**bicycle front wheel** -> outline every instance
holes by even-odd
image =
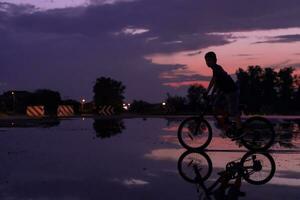
[[[276,169],[275,161],[274,160],[271,155],[266,152],[248,152],[242,157],[241,162],[242,165],[244,170],[243,176],[246,181],[251,184],[258,185],[260,185],[265,184],[271,180],[275,173]]]
[[[252,151],[263,151],[268,149],[273,145],[275,138],[275,132],[272,125],[266,118],[260,117],[250,117],[243,125],[243,136],[241,139],[242,144],[248,149]]]
[[[178,171],[181,177],[185,180],[191,183],[197,183],[206,181],[210,176],[212,172],[212,168],[213,168],[211,159],[209,157],[205,152],[201,151],[197,152],[191,151],[186,151],[179,157],[177,165]],[[197,177],[197,174],[201,175],[199,176],[201,177]]]
[[[198,117],[192,117],[185,119],[180,125],[178,129],[178,139],[181,145],[185,148],[191,150],[202,150],[206,148],[210,143],[212,139],[212,131],[211,127],[207,121]]]

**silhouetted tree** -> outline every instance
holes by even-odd
[[[279,84],[278,82],[279,101],[277,108],[279,109],[279,112],[283,112],[290,111],[292,107],[292,100],[295,87],[294,86],[294,82],[293,73],[294,69],[290,67],[288,67],[286,68],[280,69],[279,73],[278,71]]]
[[[294,77],[295,79],[295,84],[297,89],[295,89],[293,103],[293,108],[295,108],[296,112],[297,110],[299,114],[300,112],[300,75]]]
[[[277,93],[276,89],[278,84],[278,77],[277,79],[278,74],[279,73],[275,72],[273,68],[266,68],[263,70],[262,83],[262,111],[265,112],[271,113],[274,112],[273,108],[276,103],[277,99]]]
[[[45,110],[45,114],[48,115],[56,115],[57,111],[57,108],[61,101],[61,98],[59,92],[54,91],[46,89],[41,89],[34,92],[34,93],[26,91],[10,91],[4,92],[1,98],[2,99],[1,106],[2,104],[2,109],[7,112],[12,111],[19,114],[25,114],[27,106],[34,105],[43,105]]]
[[[177,96],[171,96],[168,92],[167,94],[166,105],[168,112],[172,113],[184,111],[186,110],[186,103],[187,101],[185,97]]]
[[[262,81],[263,71],[261,67],[259,66],[250,66],[248,69],[249,79],[249,83],[248,81],[249,86],[248,91],[249,95],[254,97],[256,98],[251,98],[251,101],[248,102],[248,108],[250,112],[259,112],[261,108],[263,100],[263,92]]]
[[[249,89],[249,80],[250,78],[248,72],[244,70],[240,68],[241,69],[238,69],[236,73],[238,81],[237,79],[237,81],[239,86],[240,92],[240,103],[243,104],[248,105],[250,100],[249,100],[248,96],[249,97],[248,93]]]
[[[138,113],[144,113],[151,112],[152,108],[153,110],[153,105],[147,102],[140,100],[135,100],[131,103],[129,111],[131,112]]]
[[[286,67],[281,69],[277,72],[272,68],[267,68],[263,69],[258,66],[251,66],[246,70],[240,69],[236,72],[240,88],[240,103],[245,104],[250,112],[255,113],[263,112],[264,113],[281,113],[286,114],[290,112],[294,113],[299,112],[299,106],[300,102],[299,93],[299,77],[293,75],[294,69],[290,67]]]
[[[2,110],[5,111],[13,111],[16,113],[21,114],[25,114],[26,112],[27,105],[32,101],[32,94],[31,92],[23,91],[6,91],[8,92],[4,92],[1,99],[2,99]]]
[[[30,105],[44,105],[45,113],[47,115],[56,115],[57,113],[57,109],[59,105],[61,102],[61,97],[59,92],[54,91],[46,89],[38,89],[40,90],[36,90],[33,94],[32,101],[31,99]]]
[[[96,136],[102,138],[108,138],[117,134],[120,134],[125,128],[125,126],[123,120],[119,119],[95,119],[93,125],[94,129],[96,132]]]
[[[116,112],[121,112],[122,110],[122,103],[123,105],[125,86],[120,82],[112,79],[110,78],[102,77],[97,79],[95,84],[93,88],[94,96],[94,101],[98,111],[99,106],[110,105],[114,107]]]

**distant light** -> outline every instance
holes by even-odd
[[[130,106],[130,103],[128,103],[128,106]]]
[[[14,95],[15,94],[12,90],[11,94]]]
[[[124,104],[123,102],[123,107],[126,106],[125,102]]]
[[[85,103],[86,100],[84,99],[80,100],[83,102],[81,103]]]
[[[124,107],[123,105],[123,109],[128,110],[128,106],[126,104]]]
[[[162,102],[162,105],[165,106],[166,106],[166,102]]]

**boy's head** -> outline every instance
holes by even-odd
[[[213,52],[209,52],[205,54],[205,59],[207,66],[211,67],[215,65],[217,62],[217,58],[215,53]]]

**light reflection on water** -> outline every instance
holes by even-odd
[[[300,147],[300,119],[285,119],[283,120],[275,118],[276,119],[272,118],[270,120],[271,122],[274,126],[274,128],[276,135],[275,143],[272,148],[275,149],[299,149]],[[233,147],[231,142],[228,142],[228,140],[224,140],[222,139],[226,137],[221,133],[221,131],[215,127],[215,122],[211,120],[209,120],[210,125],[212,126],[212,130],[214,137],[211,144],[210,144],[208,148],[212,149],[217,148],[223,148],[227,149]],[[167,118],[166,121],[167,119],[166,127],[163,128],[164,131],[168,131],[171,132],[176,133],[179,125],[182,120],[174,118]],[[236,143],[239,147],[243,148],[240,144]],[[174,143],[177,140],[173,139]]]
[[[119,198],[128,199],[196,199],[194,188],[189,184],[184,182],[177,173],[176,164],[179,157],[185,150],[178,143],[176,134],[178,125],[182,119],[131,119],[105,120],[85,118],[85,120],[74,119],[61,121],[50,128],[40,128],[45,126],[41,122],[37,128],[26,128],[23,123],[21,128],[0,128],[0,197],[15,199],[93,199],[99,198],[104,199],[115,199]],[[283,193],[292,199],[298,195],[300,187],[299,121],[275,120],[278,138],[271,154],[276,162],[277,171],[273,179],[266,185],[258,188],[247,184],[243,185],[243,189],[247,191],[247,195],[244,199],[263,199],[259,194],[272,192],[275,198]],[[217,172],[223,169],[228,162],[239,158],[246,153],[246,148],[239,148],[237,144],[221,136],[219,131],[214,127],[212,121],[209,122],[213,127],[214,136],[207,152],[213,163],[214,168],[211,180],[217,178]],[[255,194],[250,191],[257,191]],[[54,192],[57,195],[51,196]],[[32,127],[34,123],[30,122]]]

